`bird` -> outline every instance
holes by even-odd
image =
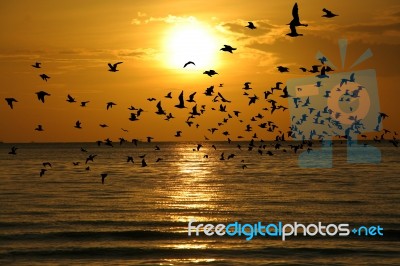
[[[220,49],[220,50],[231,53],[235,50],[237,50],[237,48],[233,48],[232,46],[228,45],[224,45],[224,47]]]
[[[41,178],[45,173],[47,170],[48,169],[44,169],[42,168],[39,175],[40,175]]]
[[[77,120],[74,127],[78,129],[82,129],[81,124],[81,123],[78,119],[78,122]]]
[[[42,125],[38,125],[35,129],[35,131],[44,131]]]
[[[43,80],[47,82],[47,81],[50,77],[45,74],[41,74],[40,76],[42,79]]]
[[[279,72],[283,73],[284,72],[289,72],[289,68],[288,67],[278,66],[277,68]]]
[[[109,126],[106,124],[99,124],[100,127],[105,128]]]
[[[150,143],[154,138],[150,136],[147,137],[147,142]]]
[[[67,100],[66,101],[70,103],[72,103],[76,102],[75,98],[73,98],[69,93],[67,96]]]
[[[246,82],[245,81],[243,90],[248,90],[252,89],[250,86],[251,82]]]
[[[42,163],[43,167],[45,167],[49,166],[51,169],[52,166],[50,162],[44,162]]]
[[[175,135],[173,136],[177,137],[181,137],[181,135],[182,131],[177,131]]]
[[[85,165],[86,163],[87,165],[88,161],[92,161],[93,163],[93,159],[98,155],[94,155],[90,154],[86,159]]]
[[[143,158],[141,162],[141,167],[146,167],[147,165],[147,164],[144,158]]]
[[[134,163],[133,157],[131,156],[127,156],[127,162],[131,162]]]
[[[308,71],[311,73],[316,73],[320,72],[319,67],[321,66],[319,65],[313,65],[311,70]]]
[[[302,24],[300,21],[299,15],[298,12],[298,7],[297,3],[295,3],[292,10],[292,14],[293,18],[291,22],[289,23],[289,27],[291,31],[291,32],[287,34],[288,36],[293,37],[302,36],[302,34],[298,34],[296,30],[296,27],[299,26],[303,26],[307,27],[309,25],[307,24]]]
[[[247,28],[254,30],[252,29],[256,29],[256,28],[253,23],[254,22],[249,22],[247,23],[249,24],[244,27],[249,27]]]
[[[7,153],[13,155],[14,155],[18,154],[16,152],[18,148],[14,146],[12,147],[10,152]]]
[[[136,115],[137,114],[131,113],[130,116],[129,120],[131,121],[135,121],[139,120]]]
[[[108,102],[106,108],[108,111],[110,107],[111,108],[115,105],[117,104],[113,102]]]
[[[118,62],[113,64],[109,63],[108,62],[109,70],[107,70],[111,72],[115,72],[119,71],[117,68],[118,65],[124,63],[122,62]]]
[[[204,71],[203,74],[206,74],[211,77],[216,74],[219,74],[214,70],[207,70],[209,71]]]
[[[195,67],[195,63],[191,61],[188,61],[188,62],[184,64],[183,68],[184,68],[190,64],[194,65]]]
[[[40,92],[36,92],[38,99],[39,100],[43,102],[44,104],[45,100],[45,96],[50,96],[52,95],[44,91],[38,91]]]
[[[156,104],[157,110],[155,113],[159,115],[166,115],[166,114],[165,110],[163,110],[161,105],[161,101],[159,101],[157,105]]]
[[[165,96],[163,97],[167,98],[172,99],[172,92],[170,92]]]
[[[175,105],[175,107],[182,109],[182,108],[186,108],[184,105],[184,100],[183,91],[182,91],[178,98],[179,100],[179,104]]]
[[[41,66],[41,63],[39,62],[35,62],[35,64],[31,65],[32,67],[37,68],[41,68],[40,64]]]
[[[328,18],[332,18],[339,15],[333,13],[329,10],[325,8],[323,8],[322,11],[326,13],[325,14],[321,16],[324,17]]]
[[[106,173],[101,173],[101,175],[100,175],[102,180],[102,184],[104,184],[105,178],[109,175]]]
[[[156,98],[152,98],[154,97],[146,99],[150,102],[155,101],[156,101]]]
[[[188,98],[187,102],[197,102],[194,100],[194,96],[195,96],[197,92],[195,92],[189,95],[189,100]]]
[[[13,108],[13,103],[15,102],[19,102],[14,98],[5,98],[5,99],[7,103],[10,107],[12,110]]]
[[[89,101],[82,101],[80,104],[81,107],[86,107],[87,103],[91,102]]]

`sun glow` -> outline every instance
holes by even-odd
[[[211,30],[197,22],[190,22],[189,24],[181,25],[175,25],[168,33],[165,41],[166,53],[166,61],[167,67],[178,68],[183,68],[184,64],[190,61],[194,62],[195,66],[191,64],[185,67],[189,69],[195,68],[198,69],[213,68],[217,62],[218,43],[216,38],[213,34]]]

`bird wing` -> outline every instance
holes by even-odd
[[[184,105],[184,103],[183,90],[179,96],[179,103],[180,105]]]
[[[300,19],[299,21],[298,8],[298,7],[297,3],[295,3],[292,10],[292,14],[293,18],[292,22],[294,21],[296,24],[299,23]]]

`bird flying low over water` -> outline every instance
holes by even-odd
[[[220,50],[232,53],[234,50],[237,50],[237,48],[234,48],[229,45],[224,45],[224,47],[220,49]]]
[[[113,64],[109,63],[108,62],[109,70],[107,70],[111,72],[115,72],[119,71],[117,68],[118,65],[124,63],[122,62],[118,62]]]
[[[192,61],[188,61],[188,62],[184,64],[183,68],[184,68],[190,64],[194,65],[195,67],[195,63]]]
[[[42,168],[39,174],[41,178],[43,175],[44,175],[47,170],[48,169],[44,169]]]
[[[16,151],[18,148],[14,146],[10,149],[12,150],[7,154],[16,155],[17,154]]]
[[[249,24],[244,27],[249,27],[247,28],[254,30],[252,29],[256,29],[255,24],[254,26],[253,22],[249,22],[247,23]]]
[[[203,74],[206,74],[211,77],[216,74],[219,74],[214,70],[207,70],[209,71],[204,71]]]
[[[50,94],[44,91],[38,91],[40,92],[36,92],[38,99],[39,100],[43,102],[44,104],[45,100],[45,96],[50,96]]]
[[[321,16],[324,17],[328,18],[332,18],[339,15],[333,13],[329,10],[325,8],[323,8],[322,11],[326,13],[325,14]]]
[[[19,102],[14,98],[5,98],[5,99],[7,103],[10,107],[12,110],[13,108],[13,103],[15,102]]]
[[[105,178],[109,175],[106,173],[101,173],[102,183],[103,185],[105,181]]]

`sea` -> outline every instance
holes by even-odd
[[[400,149],[388,142],[379,143],[369,142],[357,148],[364,154],[363,148],[376,146],[381,154],[380,163],[370,163],[365,151],[365,161],[349,163],[346,143],[336,141],[332,147],[332,166],[327,168],[309,168],[299,165],[299,153],[317,154],[321,143],[315,143],[308,152],[306,146],[295,153],[291,142],[283,142],[280,149],[275,150],[273,142],[255,140],[253,150],[248,150],[249,142],[179,142],[123,143],[113,142],[114,147],[92,143],[0,143],[0,265],[249,265],[400,265]],[[192,226],[211,224],[215,225],[274,224],[278,227],[270,227],[270,234],[258,234],[247,240],[250,227],[242,232],[233,226],[230,234],[207,236],[200,226],[198,236],[195,229],[188,231],[190,220]],[[313,234],[312,227],[306,236],[300,229],[297,235],[288,235],[283,241],[279,225],[306,224],[331,225],[331,235]],[[344,235],[335,234],[335,225],[346,224],[349,230],[361,230]],[[8,154],[13,146],[17,147],[16,155]],[[96,155],[93,161],[85,161],[90,154]],[[135,163],[127,162],[127,156],[132,156]],[[50,162],[51,166],[43,167],[43,162]],[[107,174],[103,185],[101,174]],[[313,160],[323,160],[322,154]],[[142,158],[148,166],[142,167]],[[47,170],[40,176],[41,169]],[[197,144],[203,144],[198,151]]]

